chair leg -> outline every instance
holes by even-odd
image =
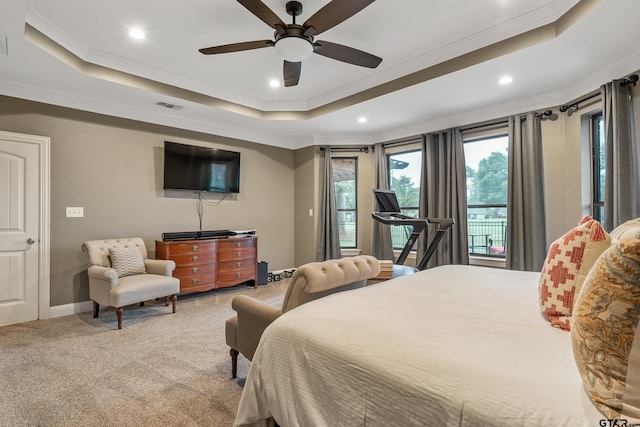
[[[176,312],[177,300],[177,295],[173,295],[171,296],[172,304],[172,310],[174,314]]]
[[[236,350],[232,348],[230,348],[230,353],[232,365],[232,378],[236,378],[237,374],[237,364],[238,356],[239,352]]]
[[[116,310],[118,325],[118,329],[122,329],[122,319],[123,311],[122,307],[117,307]]]
[[[97,302],[93,301],[93,318],[98,318],[99,312],[99,304]]]
[[[165,301],[165,306],[168,306],[169,304],[169,298],[170,298],[169,296],[166,296],[164,297]]]

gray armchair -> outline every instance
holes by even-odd
[[[122,238],[116,239],[86,241],[82,246],[83,251],[87,253],[89,262],[88,272],[90,297],[93,302],[93,317],[98,318],[100,305],[116,307],[118,329],[122,328],[122,307],[137,303],[143,306],[145,301],[163,297],[168,307],[168,299],[172,300],[173,314],[176,310],[177,295],[180,291],[180,280],[171,276],[175,266],[174,260],[156,260],[148,259],[144,241],[140,238]]]
[[[238,314],[227,320],[225,325],[226,341],[230,348],[230,353],[232,361],[232,378],[237,376],[237,354],[241,353],[251,361],[264,329],[282,314],[303,304],[330,294],[366,286],[366,280],[379,274],[380,270],[379,262],[376,258],[366,255],[358,256],[305,264],[294,271],[281,308],[269,305],[261,301],[246,295],[235,296],[232,301],[232,307]]]

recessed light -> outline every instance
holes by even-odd
[[[136,39],[140,40],[145,38],[146,36],[144,32],[139,28],[133,28],[129,30],[129,36],[135,39]]]
[[[363,116],[362,116],[358,118],[358,122],[361,123],[365,123],[367,122],[367,118]]]
[[[280,81],[276,79],[273,79],[269,81],[269,86],[274,87],[272,88],[280,87]]]
[[[513,82],[513,78],[510,76],[504,76],[497,82],[502,85],[506,85],[511,83]]]

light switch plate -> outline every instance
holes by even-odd
[[[66,207],[66,217],[84,217],[83,207]]]

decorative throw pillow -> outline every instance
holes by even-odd
[[[136,247],[119,247],[117,248],[109,248],[109,252],[112,266],[117,272],[119,277],[123,277],[136,274],[142,274],[146,273],[145,265],[140,250]]]
[[[570,318],[574,305],[574,298],[578,293],[589,271],[596,260],[611,244],[610,236],[605,232],[600,223],[586,215],[578,225],[553,243],[550,248],[542,270],[539,286],[539,293],[541,308],[544,317],[551,322],[552,326],[566,330],[570,330]]]
[[[577,299],[572,319],[571,335],[574,355],[586,392],[599,410],[609,419],[640,419],[640,233],[634,237],[618,242],[603,253],[591,270]]]
[[[636,218],[638,219],[633,219],[621,224],[609,233],[613,242],[614,242],[635,236],[640,229],[640,218]]]

